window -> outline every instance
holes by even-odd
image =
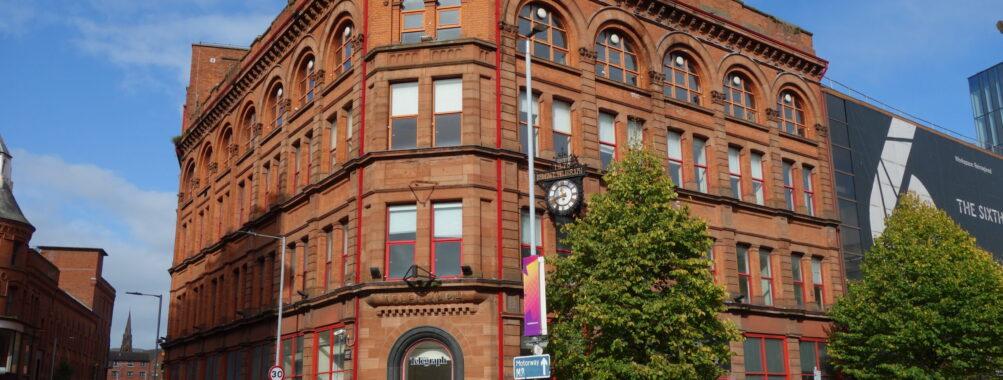
[[[418,82],[412,82],[396,83],[391,85],[391,98],[390,149],[411,149],[417,147],[417,122],[419,97]]]
[[[289,283],[285,285],[286,291],[286,299],[283,301],[287,303],[291,301],[294,290],[296,273],[296,249],[295,242],[289,245],[287,250],[289,253],[289,274],[288,279]]]
[[[338,148],[339,128],[339,124],[344,121],[344,117],[336,117],[329,120],[329,130],[330,142],[329,140],[330,151],[329,155],[330,159],[330,167],[332,172],[338,160],[337,154]]]
[[[128,377],[132,377],[134,373],[133,371],[127,371],[126,376]],[[213,377],[212,376],[208,376],[209,375],[215,372],[208,372],[210,371],[210,370],[208,366],[206,370],[207,372],[207,376],[209,377]],[[212,370],[214,371],[214,369]]]
[[[527,124],[529,119],[527,118],[526,111],[527,110],[526,101],[527,96],[525,91],[521,91],[519,97],[519,107],[520,112],[519,117],[519,132],[521,152],[528,153],[529,141],[527,140],[528,136],[528,128]],[[539,130],[540,122],[539,118],[540,100],[539,96],[534,93],[532,97],[532,120],[534,135],[533,145],[535,154],[539,154]]]
[[[802,137],[806,137],[805,119],[800,97],[790,90],[782,92],[778,97],[776,110],[778,114],[777,127],[782,131],[790,134],[794,134]]]
[[[744,343],[745,371],[745,378],[749,380],[763,380],[788,379],[788,374],[787,355],[785,347],[785,339],[781,336],[772,336],[753,334],[746,334],[746,339]]]
[[[334,283],[332,267],[333,261],[334,237],[334,232],[332,228],[325,231],[326,248],[324,270],[324,288],[329,289],[330,284]]]
[[[813,168],[809,166],[803,166],[802,168],[803,196],[806,213],[813,216],[815,215],[814,188],[813,187]]]
[[[432,379],[449,379],[453,378],[453,362],[451,354],[447,348],[441,343],[435,340],[428,339],[418,342],[410,348],[404,356],[404,361],[400,364],[403,371],[402,379],[409,380]]]
[[[761,291],[764,305],[773,305],[774,292],[771,265],[771,250],[767,248],[760,248],[759,251],[760,271]]]
[[[820,373],[822,379],[835,379],[835,370],[831,367],[827,351],[827,343],[824,339],[802,338],[799,345],[800,350],[801,380],[814,380],[814,371],[817,369]]]
[[[784,160],[783,165],[784,192],[786,209],[790,211],[794,211],[796,206],[794,192],[794,174],[793,163]]]
[[[237,228],[239,229],[244,224],[245,206],[245,200],[246,186],[244,181],[238,182],[237,199],[238,210],[237,217]]]
[[[272,128],[277,128],[282,126],[284,122],[284,115],[287,110],[286,107],[283,88],[280,83],[276,88],[274,92],[273,105],[273,116],[274,116]]]
[[[403,0],[401,6],[402,31],[401,38],[401,43],[416,43],[421,42],[421,38],[424,34],[424,13],[425,7],[424,0]]]
[[[663,62],[663,73],[665,77],[663,85],[664,96],[668,98],[674,98],[678,100],[695,104],[700,104],[700,97],[699,78],[693,66],[692,60],[687,56],[679,52],[673,52],[666,56]]]
[[[723,86],[724,100],[724,108],[725,114],[741,119],[756,122],[755,100],[747,79],[743,76],[736,73],[732,73],[727,76]]]
[[[707,193],[708,189],[708,180],[707,176],[708,172],[706,152],[706,146],[707,140],[696,136],[693,140],[693,150],[694,176],[699,191]]]
[[[435,18],[434,29],[430,32],[434,33],[434,38],[439,41],[454,39],[461,36],[461,0],[437,0],[433,14],[428,16]],[[401,43],[420,43],[426,35],[425,26],[426,7],[424,0],[402,0],[401,5]]]
[[[299,89],[301,96],[299,103],[301,105],[308,103],[314,99],[314,91],[316,84],[314,57],[310,56],[304,60],[303,65],[300,70],[301,79],[299,85]]]
[[[683,168],[682,137],[681,133],[675,131],[669,130],[667,138],[668,166],[669,176],[671,177],[672,181],[675,186],[681,186],[683,179]]]
[[[566,30],[550,9],[544,8],[547,13],[546,17],[542,19],[538,17],[537,11],[542,7],[537,4],[530,4],[525,6],[520,10],[518,22],[520,40],[525,41],[525,35],[529,33],[535,24],[542,24],[548,26],[546,30],[533,36],[533,56],[563,64],[567,64],[568,49],[567,45]],[[518,51],[525,53],[526,49],[525,42],[516,44]]]
[[[529,225],[530,221],[528,210],[522,210],[521,215],[520,231],[521,239],[521,256],[524,258],[534,255],[530,247],[531,247],[529,231],[530,227]],[[542,231],[541,218],[538,213],[535,217],[535,233],[536,255],[543,255],[542,245],[543,247],[541,229]]]
[[[140,371],[139,373],[139,377],[144,378],[146,378],[146,372],[144,371]]]
[[[818,257],[812,257],[811,261],[812,269],[812,280],[814,300],[818,310],[823,310],[825,305],[824,296],[824,288],[822,270],[822,258]]]
[[[293,150],[291,159],[293,168],[293,179],[291,191],[295,193],[301,188],[302,176],[302,169],[303,153],[304,149],[301,149],[301,143],[297,141],[292,144]]]
[[[608,166],[616,157],[616,139],[615,116],[609,113],[603,112],[599,112],[599,150],[601,165],[603,170],[607,170]]]
[[[460,37],[461,33],[461,0],[438,0],[436,10],[437,21],[436,34],[436,40],[440,41],[454,39]]]
[[[281,353],[281,360],[282,366],[285,371],[285,375],[283,379],[303,379],[303,358],[304,336],[301,334],[287,337],[282,340]]]
[[[387,279],[402,279],[415,261],[416,219],[416,205],[398,205],[388,207],[387,263],[386,273]]]
[[[436,277],[444,277],[459,276],[462,263],[462,205],[458,202],[453,203],[439,203],[433,204],[433,235],[432,244],[433,272]]]
[[[336,62],[335,74],[339,74],[350,69],[351,67],[351,58],[353,53],[352,48],[352,39],[353,27],[351,23],[345,23],[343,28],[338,28],[342,30],[340,38],[338,39],[337,46],[333,54],[335,64]]]
[[[315,371],[316,375],[316,379],[333,380],[343,380],[345,376],[345,366],[346,346],[345,329],[341,327],[316,332],[315,338],[317,342],[316,365]]]
[[[564,101],[554,99],[552,106],[553,150],[555,157],[563,157],[572,155],[571,145],[572,137],[572,125],[571,104]]]
[[[246,360],[245,355],[245,351],[241,350],[236,350],[227,352],[226,373],[225,380],[242,380],[246,377],[245,368]]]
[[[347,264],[349,256],[349,235],[348,220],[346,219],[340,222],[340,227],[342,239],[341,251],[342,253],[341,259],[342,275],[342,285],[347,285],[348,274],[349,268]]]
[[[628,125],[627,132],[628,146],[634,149],[639,149],[643,147],[643,133],[644,121],[640,119],[631,117],[632,118],[628,118]]]
[[[752,189],[755,203],[762,206],[765,202],[764,195],[764,167],[763,154],[758,152],[752,152],[750,156],[751,168]]]
[[[461,127],[463,98],[462,89],[462,80],[458,78],[452,79],[436,80],[434,83],[434,98],[435,146],[453,146],[461,144]]]
[[[751,302],[750,286],[751,276],[749,269],[749,257],[748,253],[749,247],[745,245],[737,245],[737,258],[739,279],[739,289],[742,300],[741,302],[747,303]]]
[[[706,257],[709,262],[709,271],[711,275],[714,282],[716,282],[716,278],[717,274],[715,257],[714,252],[713,246],[708,248],[706,252]]]
[[[732,197],[740,200],[743,198],[742,193],[742,176],[740,156],[740,148],[729,146],[728,150],[729,178]]]
[[[619,31],[608,29],[598,34],[595,45],[596,55],[596,75],[634,86],[638,86],[639,69],[636,55],[631,42],[624,37]]]
[[[805,304],[804,281],[802,266],[802,255],[792,255],[792,268],[793,288],[796,308],[804,308]]]
[[[301,271],[297,274],[299,277],[299,281],[298,281],[300,285],[299,290],[306,291],[307,287],[307,283],[308,261],[310,257],[309,252],[309,242],[306,237],[301,243],[303,248],[302,262],[301,267]]]

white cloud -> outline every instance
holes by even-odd
[[[243,46],[249,45],[257,35],[263,32],[275,16],[270,14],[225,15],[206,15],[191,17],[160,14],[154,18],[122,24],[110,24],[82,18],[73,20],[72,24],[79,30],[81,36],[73,41],[79,48],[88,53],[107,59],[113,63],[129,68],[141,69],[146,68],[165,69],[172,73],[179,83],[186,84],[190,67],[191,43],[204,42],[229,44]]]
[[[94,165],[65,162],[61,157],[34,154],[20,149],[14,149],[14,193],[26,217],[37,228],[30,245],[76,246],[104,248],[107,252],[103,276],[117,291],[111,338],[112,345],[117,346],[120,341],[127,313],[131,310],[133,314],[134,347],[152,347],[156,314],[156,299],[126,295],[127,291],[162,294],[168,299],[170,279],[166,271],[172,262],[176,197],[173,193],[143,190],[111,171]],[[166,322],[166,304],[164,318]]]

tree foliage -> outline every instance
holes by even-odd
[[[707,379],[726,373],[722,366],[731,356],[728,342],[742,339],[732,322],[717,318],[724,309],[725,288],[713,282],[704,253],[712,246],[705,223],[689,214],[689,210],[673,201],[678,197],[658,158],[647,151],[631,151],[606,174],[607,191],[590,197],[587,214],[564,228],[573,253],[567,257],[551,257],[554,268],[548,279],[548,302],[555,317],[551,325],[551,350],[554,354],[555,373],[562,379]]]
[[[857,379],[962,379],[1003,369],[1003,270],[988,253],[977,247],[974,239],[943,212],[909,193],[901,198],[898,205],[886,222],[887,227],[865,258],[862,281],[851,285],[849,294],[836,302],[831,313],[836,325],[829,351],[837,369]]]

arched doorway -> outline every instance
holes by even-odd
[[[459,345],[450,334],[439,328],[431,326],[421,326],[408,331],[399,338],[392,347],[388,359],[388,380],[463,380],[463,355]]]

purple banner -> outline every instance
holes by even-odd
[[[524,296],[523,300],[524,320],[524,331],[523,335],[528,337],[547,335],[545,276],[544,278],[545,263],[544,256],[530,256],[523,259],[523,274]]]

